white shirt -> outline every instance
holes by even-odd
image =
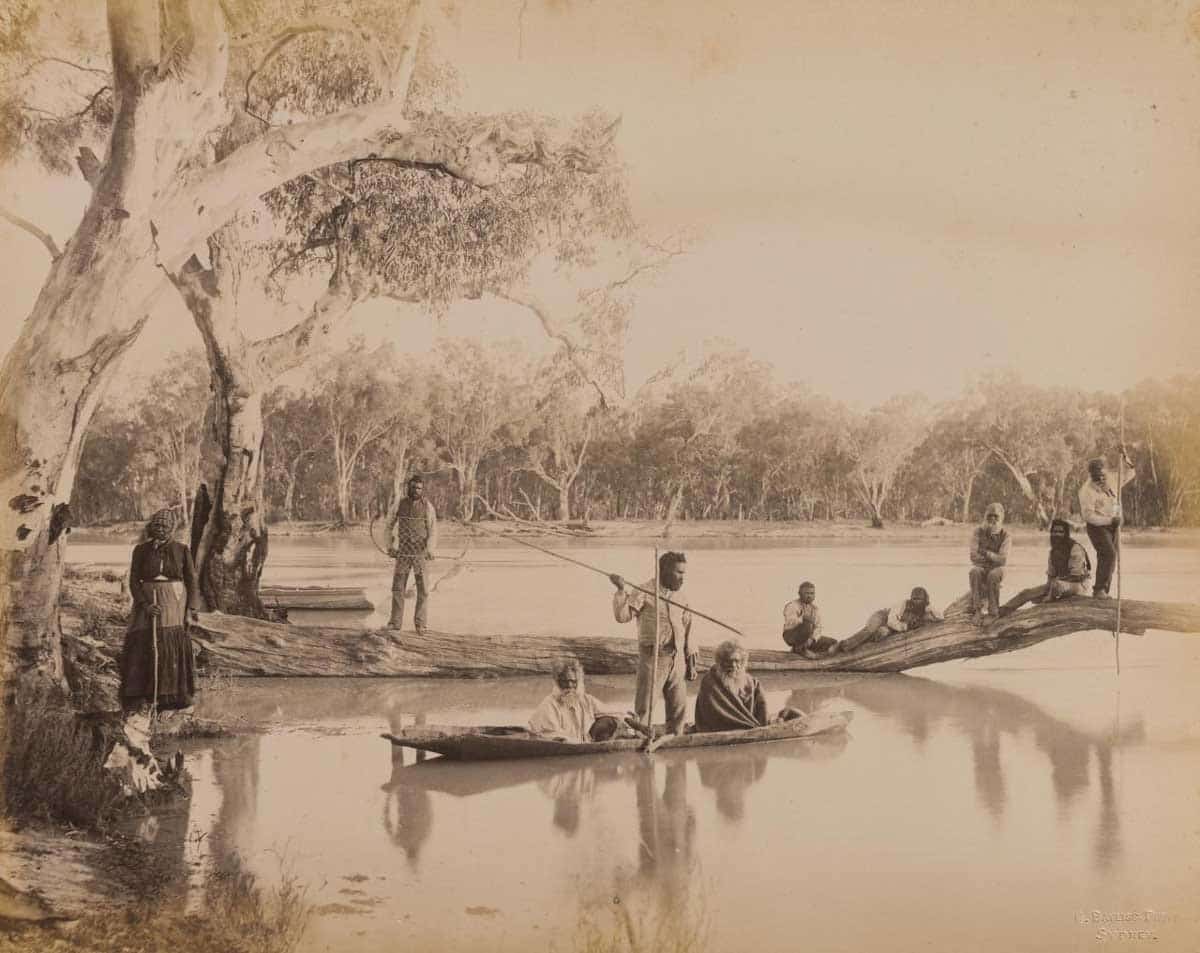
[[[1081,515],[1088,524],[1100,526],[1109,526],[1113,519],[1122,517],[1120,493],[1113,489],[1117,484],[1117,474],[1112,471],[1106,471],[1106,483],[1101,485],[1090,479],[1081,486],[1078,495]],[[1134,479],[1136,474],[1132,468],[1126,468],[1124,479],[1121,484],[1122,487]]]
[[[568,694],[556,689],[543,700],[530,718],[529,725],[531,731],[538,734],[561,735],[571,741],[584,742],[590,740],[588,733],[600,710],[600,703],[594,696],[577,691]]]

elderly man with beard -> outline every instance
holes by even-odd
[[[993,621],[998,617],[1000,591],[1011,546],[1011,538],[1003,527],[1004,509],[1000,503],[995,502],[986,507],[983,524],[973,531],[970,553],[971,568],[969,574],[970,598],[970,609],[972,620],[976,625],[984,625],[984,605]]]
[[[734,640],[727,640],[719,645],[715,652],[715,664],[705,675],[701,682],[696,701],[695,730],[701,732],[737,730],[765,726],[768,722],[767,706],[759,681],[747,673],[748,652]]]
[[[533,733],[550,737],[556,740],[575,742],[597,741],[593,727],[598,719],[621,721],[619,717],[602,713],[599,700],[584,691],[584,674],[580,662],[573,658],[563,658],[556,661],[553,668],[556,689],[544,698],[530,718],[529,727]]]
[[[667,729],[674,735],[683,731],[687,700],[685,680],[695,680],[697,653],[689,646],[692,620],[685,596],[681,593],[686,571],[686,556],[681,552],[668,551],[660,555],[658,566],[659,607],[656,614],[655,580],[649,580],[639,587],[627,587],[621,575],[611,574],[610,580],[616,588],[613,600],[614,619],[623,624],[636,617],[638,623],[639,658],[635,696],[636,718],[644,724],[648,724],[651,698],[660,691],[665,701]],[[653,684],[656,650],[658,654],[657,667],[657,683]]]
[[[1071,525],[1066,519],[1060,517],[1052,520],[1050,527],[1050,550],[1047,567],[1046,584],[1024,589],[1000,607],[1000,617],[1007,616],[1029,602],[1042,603],[1079,595],[1086,595],[1088,582],[1091,576],[1091,563],[1086,551],[1082,545],[1071,538]]]
[[[1110,479],[1103,458],[1095,458],[1088,463],[1090,480],[1081,487],[1078,494],[1080,512],[1087,525],[1087,534],[1097,552],[1097,564],[1093,596],[1097,598],[1109,598],[1109,590],[1119,542],[1119,529],[1122,521],[1121,492],[1125,484],[1133,480],[1136,474],[1123,445],[1120,449],[1124,465],[1124,475],[1122,480]]]

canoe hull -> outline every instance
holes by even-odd
[[[584,743],[557,741],[510,729],[423,726],[400,733],[382,735],[395,745],[436,753],[448,758],[465,761],[500,760],[591,755],[641,750],[645,739],[634,738]],[[654,745],[656,750],[735,745],[818,737],[845,730],[851,720],[852,712],[844,711],[820,714],[752,729],[718,732],[705,732],[663,737]]]

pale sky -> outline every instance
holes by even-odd
[[[470,0],[439,33],[439,47],[461,70],[465,109],[525,108],[567,115],[598,104],[623,118],[617,143],[630,172],[637,213],[656,233],[699,233],[692,252],[640,293],[629,372],[633,384],[682,348],[719,334],[776,365],[781,377],[858,405],[915,389],[937,398],[952,396],[979,370],[1012,366],[1031,381],[1110,389],[1200,368],[1200,325],[1190,311],[1200,297],[1200,44],[1188,26],[1189,5],[1133,0],[930,0],[916,4],[882,0],[528,0],[518,60],[518,3]],[[434,333],[518,334],[543,347],[531,318],[477,303],[457,310],[440,329],[421,316],[396,321],[391,306],[374,305],[356,318],[351,329],[398,336],[412,348],[426,348]],[[45,253],[33,240],[0,224],[0,251],[11,270],[0,348],[9,346],[46,270]],[[64,241],[82,202],[82,185],[58,186],[49,201],[34,179],[16,196],[9,175],[4,202],[40,217]],[[150,367],[167,347],[199,341],[181,308],[172,301],[129,363]]]

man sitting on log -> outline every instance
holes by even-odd
[[[1071,537],[1071,525],[1065,518],[1055,518],[1050,525],[1050,550],[1047,567],[1046,585],[1040,585],[1022,590],[1000,608],[1000,617],[1009,615],[1027,603],[1043,603],[1074,596],[1087,594],[1087,586],[1091,577],[1091,563],[1085,548]]]
[[[829,654],[853,652],[862,645],[884,640],[893,633],[911,632],[930,621],[943,622],[943,615],[931,606],[927,590],[922,587],[914,587],[908,600],[890,608],[879,609],[872,613],[861,630],[836,645]]]
[[[556,687],[539,705],[530,718],[529,727],[532,732],[560,741],[579,742],[606,739],[595,737],[599,732],[611,737],[617,732],[609,730],[610,722],[621,722],[622,719],[601,714],[599,700],[585,692],[582,666],[576,658],[561,658],[554,663],[553,671]],[[597,719],[601,719],[601,727],[595,731]]]
[[[970,553],[971,568],[969,574],[970,598],[970,610],[973,622],[977,625],[984,625],[984,606],[993,621],[998,617],[1000,590],[1012,541],[1003,526],[1004,510],[1000,503],[994,501],[985,510],[984,523],[973,531]]]
[[[834,639],[823,635],[821,622],[818,608],[815,604],[815,584],[807,581],[799,585],[798,598],[787,603],[783,608],[784,626],[782,637],[794,653],[799,654],[806,658],[815,659],[826,653],[838,642]]]

